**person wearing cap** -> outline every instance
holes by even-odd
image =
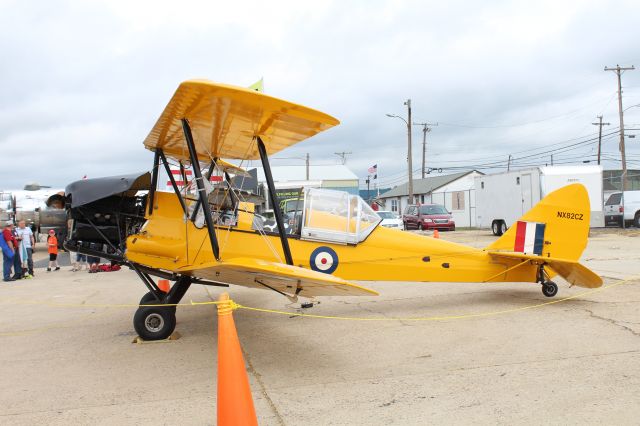
[[[26,278],[30,278],[34,276],[33,267],[33,248],[35,244],[35,238],[30,227],[26,227],[26,223],[23,219],[18,222],[18,227],[16,230],[18,238],[20,251],[19,251],[21,258],[22,275]]]
[[[49,257],[49,265],[46,272],[50,272],[53,266],[55,271],[61,270],[57,263],[58,246],[58,242],[55,234],[55,230],[51,229],[48,236],[47,240]]]
[[[13,264],[14,274],[11,278],[14,280],[18,280],[22,278],[22,271],[21,262],[18,249],[19,249],[19,243],[13,222],[9,221],[6,225],[3,231],[3,235],[6,242],[12,247],[14,255],[13,258]]]
[[[15,253],[11,239],[12,237],[11,228],[14,224],[11,222],[7,222],[3,230],[2,237],[0,237],[0,247],[2,251],[3,257],[3,281],[6,282],[15,281],[15,279],[11,277],[11,269],[13,264]]]

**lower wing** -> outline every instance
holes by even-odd
[[[523,261],[534,261],[538,263],[542,263],[547,266],[570,283],[581,287],[592,288],[600,287],[603,283],[602,278],[598,275],[577,261],[532,255],[518,253],[489,251],[490,256],[498,258],[504,258]]]
[[[178,271],[181,273],[217,282],[254,288],[269,289],[291,296],[313,297],[318,296],[364,296],[379,295],[375,291],[356,285],[335,276],[285,264],[250,258],[235,258],[230,260],[204,264],[196,268],[191,267]]]

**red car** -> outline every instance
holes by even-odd
[[[455,222],[450,214],[444,206],[436,204],[424,204],[420,205],[408,205],[403,216],[404,229],[414,229],[429,230],[434,229],[455,231]]]

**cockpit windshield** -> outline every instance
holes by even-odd
[[[359,196],[340,191],[313,188],[305,189],[304,205],[301,234],[302,239],[314,240],[350,244],[357,244],[365,239],[382,219]]]

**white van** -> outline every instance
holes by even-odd
[[[622,216],[624,215],[625,224],[629,223],[633,223],[634,226],[640,228],[640,190],[636,190],[632,191],[628,191],[612,193],[605,203],[604,210],[606,223],[616,223],[622,226]]]

